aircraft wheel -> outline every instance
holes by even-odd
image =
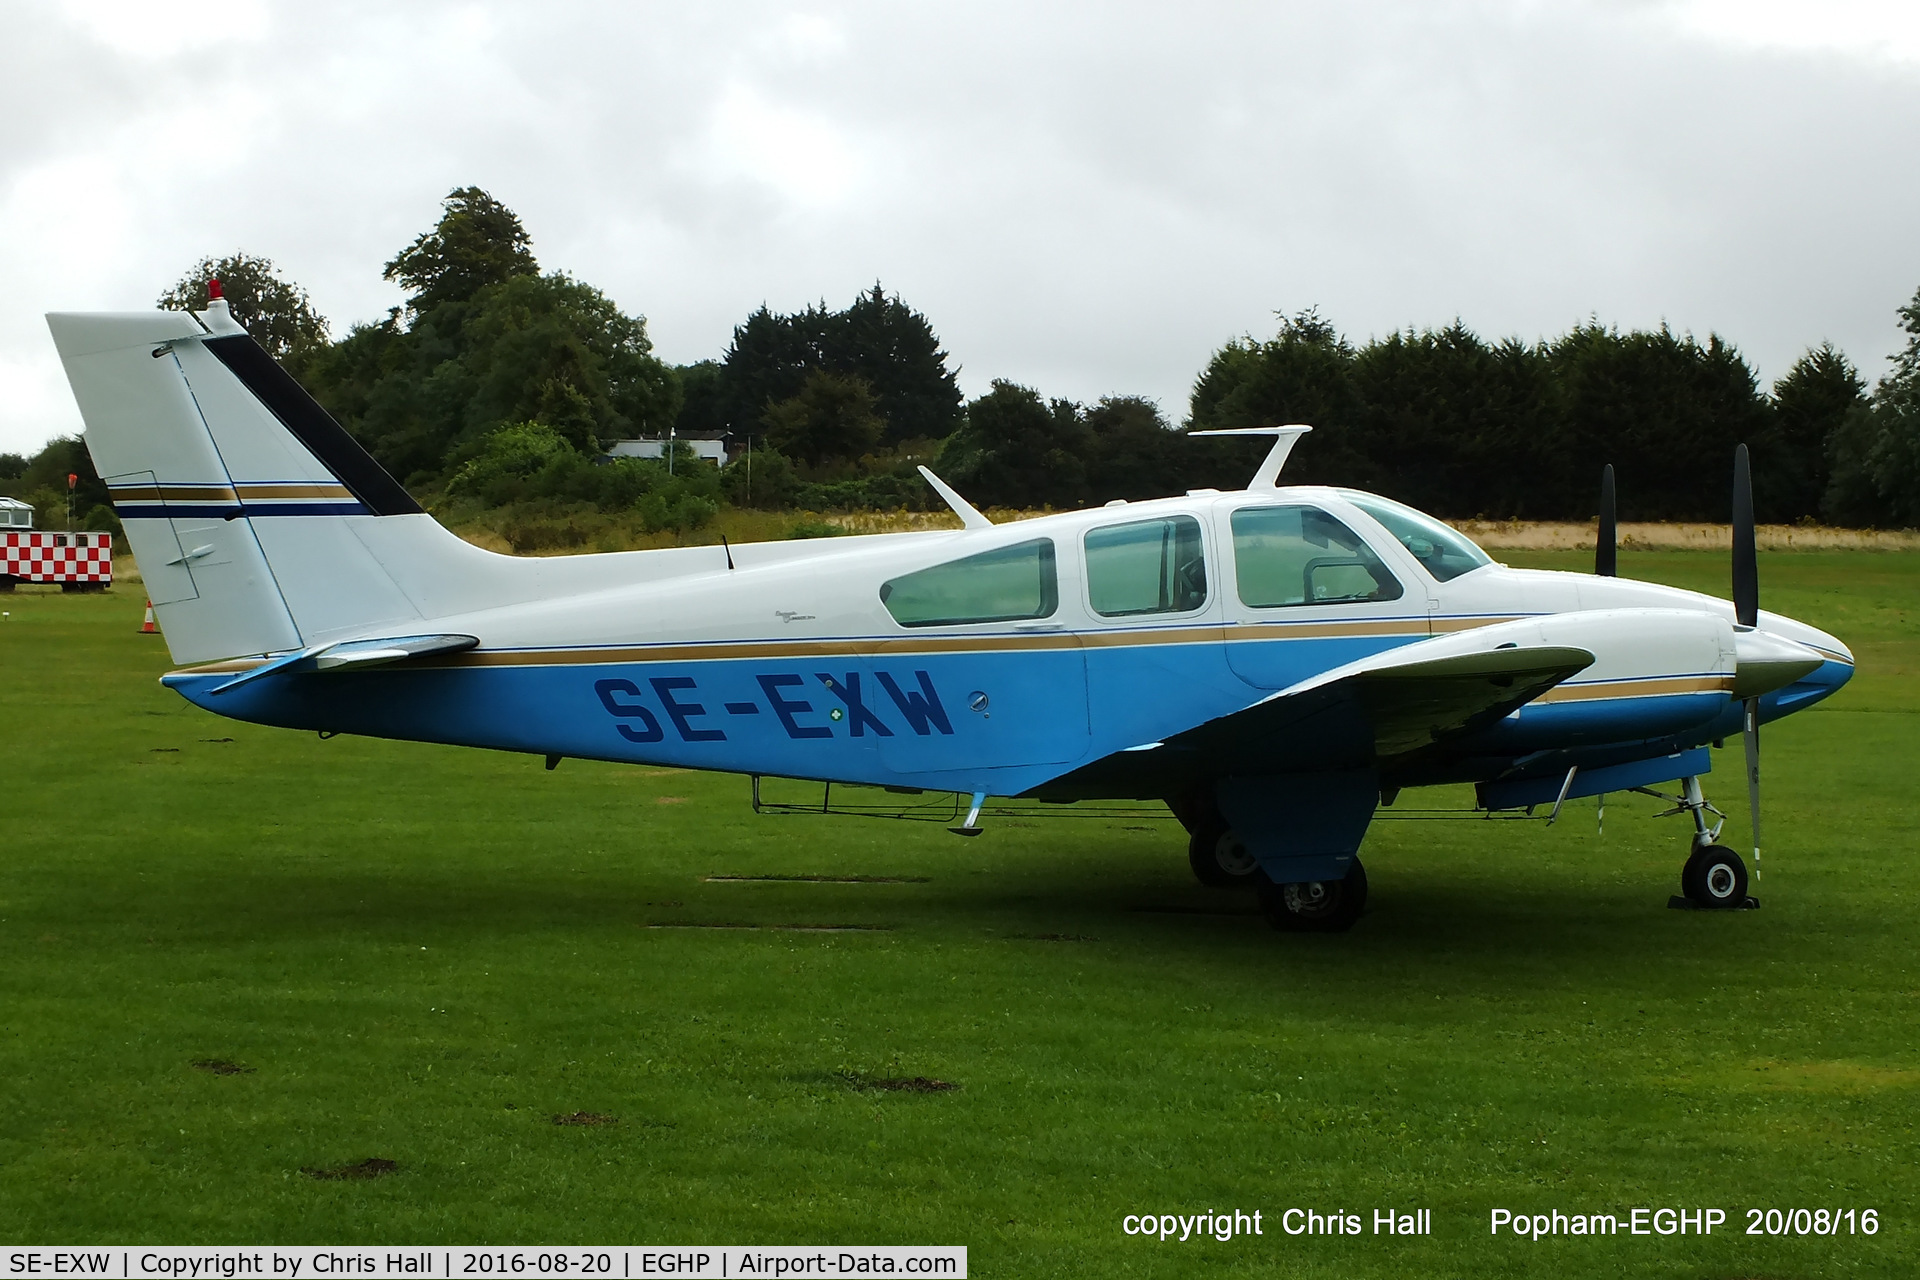
[[[1746,902],[1748,889],[1748,872],[1740,856],[1730,848],[1716,845],[1697,848],[1685,864],[1682,876],[1682,887],[1687,898],[1700,908],[1738,908]]]
[[[1284,932],[1343,932],[1351,927],[1365,906],[1368,892],[1368,881],[1362,864],[1355,858],[1343,880],[1276,884],[1269,882],[1259,886],[1260,903],[1271,927]]]
[[[1196,823],[1190,835],[1189,850],[1190,865],[1197,879],[1205,885],[1222,888],[1238,888],[1254,886],[1266,880],[1258,863],[1235,832],[1215,815]]]

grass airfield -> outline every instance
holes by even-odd
[[[1670,912],[1688,829],[1644,797],[1614,797],[1599,835],[1592,800],[1572,803],[1559,823],[1377,821],[1367,841],[1370,913],[1343,937],[1275,935],[1244,898],[1193,883],[1179,826],[1148,809],[1112,818],[995,820],[972,842],[932,824],[751,814],[744,778],[522,757],[256,728],[206,715],[154,683],[169,664],[160,640],[138,635],[138,586],[100,596],[0,595],[0,752],[0,1236],[12,1243],[965,1243],[976,1275],[1907,1276],[1920,1264],[1920,979],[1915,973],[1920,736],[1920,555],[1800,551],[1762,556],[1763,604],[1830,629],[1855,649],[1861,672],[1837,698],[1765,732],[1766,850],[1758,913]],[[1606,1214],[1662,1206],[1729,1210],[1714,1236],[1489,1237],[1488,1210]],[[1289,1208],[1433,1210],[1430,1237],[1283,1235],[1275,1220]],[[1123,1235],[1123,1214],[1264,1211],[1263,1236],[1160,1242]],[[1743,1208],[1877,1209],[1877,1235],[1748,1237]],[[1622,573],[1724,593],[1724,554],[1627,551]],[[1736,741],[1706,783],[1736,848],[1748,842]],[[370,1158],[396,1162],[387,1177],[314,1178]],[[1577,569],[1582,554],[1513,551],[1510,562]],[[1399,804],[1468,804],[1463,790],[1406,794]],[[930,1093],[877,1085],[916,1077],[958,1086]]]

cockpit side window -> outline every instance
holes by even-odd
[[[1084,537],[1089,602],[1095,613],[1107,617],[1189,612],[1201,608],[1207,600],[1208,587],[1200,524],[1194,517],[1181,515],[1158,519],[1137,521],[1090,530]]]
[[[1265,608],[1395,600],[1403,596],[1403,586],[1361,538],[1335,517],[1316,507],[1297,505],[1243,507],[1231,514],[1236,580],[1240,600],[1249,607]]]
[[[1444,582],[1493,562],[1486,554],[1464,535],[1435,519],[1405,505],[1367,493],[1341,490],[1340,495],[1378,522],[1405,547],[1438,582]]]
[[[1058,585],[1054,543],[1049,539],[1038,539],[996,549],[896,577],[882,584],[878,595],[892,617],[902,626],[917,627],[1038,619],[1053,615],[1058,605]]]

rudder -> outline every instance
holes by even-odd
[[[198,319],[182,313],[50,314],[47,318],[86,425],[85,441],[123,522],[175,661],[185,663],[293,650],[378,626],[417,621],[421,613],[352,530],[353,521],[383,515],[421,515],[419,506],[229,316],[218,299]]]

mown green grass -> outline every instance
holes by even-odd
[[[268,730],[215,719],[158,687],[163,645],[137,634],[138,595],[0,597],[0,778],[0,1237],[12,1242],[963,1243],[978,1275],[1912,1275],[1920,1076],[1914,943],[1920,556],[1840,552],[1768,556],[1765,604],[1829,628],[1855,648],[1862,672],[1838,698],[1767,732],[1768,851],[1758,913],[1671,912],[1685,831],[1646,800],[1613,797],[1601,837],[1588,800],[1557,824],[1378,822],[1367,841],[1371,912],[1343,937],[1274,935],[1243,900],[1192,884],[1177,826],[1154,817],[1002,822],[970,842],[927,824],[751,815],[744,779],[518,757]],[[1606,1212],[1660,1206],[1877,1208],[1885,1225],[1875,1237],[1748,1239],[1737,1216],[1711,1238],[1489,1239],[1488,1210]],[[1288,1238],[1271,1224],[1288,1206],[1433,1209],[1433,1237]],[[1260,1238],[1161,1245],[1122,1235],[1126,1212],[1264,1211]],[[1625,573],[1719,590],[1726,563],[1713,555],[1625,553]],[[921,883],[709,882],[708,874],[926,876]],[[372,1182],[316,1182],[301,1169],[394,1159],[401,1171]],[[1709,787],[1745,840],[1737,760],[1725,754]],[[940,1095],[865,1091],[850,1080],[925,1075],[960,1086]],[[872,925],[854,933],[648,928],[659,924]],[[607,1127],[556,1127],[551,1117],[584,1110],[618,1117]],[[189,1065],[217,1057],[254,1069],[222,1077]],[[1506,555],[1513,562],[1579,567],[1580,557]]]

